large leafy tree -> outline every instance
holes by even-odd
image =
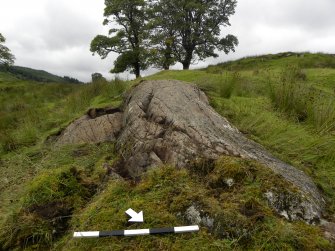
[[[171,16],[174,14],[170,12],[169,15],[167,12],[173,10],[163,6],[165,3],[158,0],[148,0],[148,5],[149,7],[147,12],[150,19],[148,27],[150,30],[150,47],[151,63],[158,68],[162,68],[168,70],[170,66],[174,64],[176,60],[173,53],[173,48],[172,48],[176,32],[174,24],[175,23],[174,19],[166,18],[167,16]]]
[[[0,65],[12,65],[14,62],[15,58],[11,53],[9,49],[4,45],[3,44],[6,40],[4,36],[0,33]]]
[[[158,39],[161,43],[161,51],[165,51],[168,57],[173,55],[173,59],[183,64],[183,69],[188,69],[194,60],[202,60],[208,57],[218,57],[216,50],[223,51],[227,54],[231,51],[238,45],[238,41],[236,37],[232,35],[228,35],[221,37],[221,27],[230,26],[229,17],[235,13],[235,9],[237,2],[236,0],[157,0],[158,1],[151,1],[155,7],[156,25],[154,32],[156,38],[162,36],[166,39]],[[170,42],[167,44],[163,43]]]
[[[118,25],[116,27],[109,30],[109,36],[99,35],[94,38],[91,43],[91,51],[94,53],[98,53],[103,59],[107,57],[110,52],[114,52],[120,54],[114,64],[114,69],[110,72],[115,73],[123,72],[130,69],[137,77],[140,77],[140,71],[146,69],[148,66],[148,58],[149,56],[146,48],[146,44],[148,36],[147,25],[146,4],[147,4],[145,0],[105,0],[105,6],[104,15],[106,18],[103,25],[108,25],[111,23]]]

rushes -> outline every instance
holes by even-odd
[[[231,72],[222,73],[222,71],[219,75],[215,75],[215,77],[209,78],[208,77],[204,77],[197,81],[196,82],[200,89],[208,93],[212,92],[213,93],[217,94],[221,97],[224,98],[229,99],[237,89],[241,86],[240,83],[242,80],[239,72],[235,72],[229,73]]]
[[[323,93],[314,87],[308,85],[306,75],[298,66],[291,66],[285,68],[281,73],[279,81],[270,80],[269,85],[269,95],[274,106],[278,109],[299,122],[306,122],[314,127],[321,134],[333,132],[335,129],[335,100],[333,95]]]
[[[221,97],[229,99],[232,95],[237,86],[241,80],[241,77],[239,72],[234,72],[230,74],[228,74],[226,73],[223,77],[221,74],[221,79],[220,88],[219,92]]]
[[[270,90],[270,97],[275,107],[280,110],[284,112],[290,116],[296,117],[298,121],[304,121],[307,117],[307,112],[306,107],[307,101],[306,96],[306,88],[298,81],[303,81],[306,77],[300,77],[304,75],[299,68],[295,67],[288,67],[282,71],[279,81],[279,83],[269,82]]]

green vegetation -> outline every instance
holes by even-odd
[[[74,183],[74,177],[79,184],[81,179],[87,182],[98,168],[94,168],[96,163],[108,152],[109,156],[113,156],[113,146],[79,146],[60,149],[55,148],[49,143],[53,136],[72,121],[86,112],[91,106],[102,107],[113,105],[118,106],[121,102],[121,94],[128,88],[126,83],[118,81],[113,82],[99,81],[92,84],[82,85],[60,84],[42,84],[20,80],[10,73],[0,73],[1,110],[0,117],[0,175],[1,179],[0,186],[0,222],[2,234],[7,233],[2,231],[13,231],[13,239],[1,238],[0,245],[9,246],[26,245],[26,241],[33,245],[37,240],[46,241],[53,237],[49,225],[44,225],[46,218],[35,217],[34,212],[28,211],[31,206],[38,208],[45,204],[61,203],[61,211],[72,212],[78,203],[66,205],[64,200],[75,203],[76,197],[81,198],[82,194],[64,194],[64,198],[60,198],[56,191],[56,183],[60,180],[58,176],[52,176],[51,174],[67,175],[71,173],[79,173],[83,170],[89,173],[84,175],[74,174],[69,184],[61,183],[80,190],[83,185]],[[24,198],[29,198],[33,192],[28,189],[34,189],[35,181],[39,184],[46,183],[45,190],[50,192],[50,199],[48,203],[42,198],[38,198],[39,192],[35,193],[34,197],[39,204],[33,205]],[[35,223],[39,230],[33,233],[31,227]],[[34,190],[40,191],[43,189],[39,187]],[[55,178],[49,181],[44,180],[48,178]],[[83,198],[88,197],[84,193]],[[44,230],[50,232],[38,232]]]
[[[33,80],[33,81],[49,83],[49,82],[54,83],[77,83],[77,84],[81,83],[80,81],[74,78],[66,76],[62,77],[52,74],[42,70],[37,70],[25,67],[15,66],[6,66],[0,66],[0,72],[8,72],[14,75],[18,78],[24,80]]]
[[[3,226],[0,232],[0,247],[11,249],[14,247],[28,247],[32,245],[37,247],[48,246],[57,238],[63,235],[66,230],[72,214],[85,205],[92,196],[103,188],[106,174],[106,170],[102,167],[102,163],[107,162],[109,158],[115,158],[113,144],[105,144],[98,146],[90,145],[72,146],[61,148],[50,148],[46,146],[38,151],[33,151],[17,154],[14,156],[7,156],[4,160],[4,169],[14,168],[16,169],[6,174],[2,173],[2,178],[8,178],[8,183],[1,187],[2,192],[1,198],[4,203],[1,206],[1,222]],[[27,186],[23,187],[16,183],[19,182],[29,181]],[[20,172],[21,176],[16,173]],[[13,166],[15,163],[17,167]]]
[[[0,72],[0,147],[0,249],[57,250],[133,250],[135,246],[139,250],[334,250],[334,245],[324,238],[321,228],[300,222],[289,222],[275,213],[268,205],[263,195],[269,189],[294,189],[266,168],[254,162],[225,156],[213,163],[193,163],[189,169],[180,170],[167,166],[151,170],[145,174],[139,183],[127,180],[119,180],[107,175],[105,164],[112,165],[118,156],[113,144],[107,143],[96,145],[77,145],[57,147],[52,144],[52,137],[72,121],[82,115],[91,107],[120,106],[123,92],[131,85],[118,80],[110,83],[102,79],[88,85],[54,84],[40,84],[17,79],[13,74]],[[208,94],[211,105],[250,138],[260,143],[279,158],[294,165],[310,175],[323,193],[327,203],[326,219],[335,222],[335,130],[334,126],[335,74],[335,57],[331,55],[284,53],[243,59],[194,71],[163,71],[146,79],[177,79],[195,83]],[[185,213],[190,206],[194,206],[216,222],[211,228],[202,227],[199,233],[128,238],[84,239],[72,239],[73,231],[115,230],[128,228],[165,227],[189,224]],[[136,210],[144,210],[145,224],[126,225],[127,218],[124,211],[130,207]],[[231,177],[235,183],[230,187],[225,181]]]
[[[96,36],[91,43],[91,51],[94,53],[98,53],[104,60],[111,51],[120,54],[114,63],[114,67],[111,72],[118,73],[130,70],[136,75],[136,78],[140,77],[140,71],[148,68],[148,58],[149,54],[145,48],[145,41],[148,37],[148,33],[146,25],[147,21],[147,16],[145,12],[147,5],[146,1],[142,0],[106,0],[105,3],[106,7],[104,11],[105,20],[103,25],[107,25],[114,21],[119,28],[113,28],[109,30],[110,34],[116,33],[113,37],[109,37],[101,35]]]
[[[12,55],[9,48],[2,44],[6,42],[6,41],[5,37],[0,33],[0,66],[5,65],[5,66],[12,65],[14,63],[15,59],[14,55]]]
[[[331,68],[335,59],[334,55],[312,54],[306,53],[302,54],[282,53],[283,54],[248,58],[207,68],[202,70],[184,72],[178,71],[165,71],[148,78],[151,79],[177,79],[190,82],[194,82],[209,95],[212,106],[220,113],[227,118],[243,132],[256,141],[263,145],[278,157],[300,168],[310,175],[326,195],[330,215],[334,215],[335,203],[335,172],[334,168],[335,158],[335,130],[334,126],[335,120],[334,116],[335,106],[335,80],[334,76],[335,70]],[[330,68],[315,69],[321,65]],[[262,58],[269,58],[265,64]],[[300,68],[299,65],[304,65],[308,68]]]
[[[72,224],[78,229],[84,230],[115,229],[123,229],[127,218],[124,211],[131,207],[143,209],[146,215],[145,224],[133,224],[129,229],[174,226],[187,224],[184,213],[190,206],[195,205],[203,210],[205,214],[215,219],[211,234],[206,228],[202,228],[200,234],[193,234],[140,237],[130,239],[124,238],[82,240],[74,240],[68,237],[58,244],[66,250],[91,249],[103,247],[114,250],[126,249],[133,250],[135,246],[137,250],[218,250],[273,249],[280,250],[288,248],[304,249],[309,248],[313,249],[330,248],[330,244],[322,238],[320,231],[315,227],[309,226],[299,223],[289,223],[277,218],[271,211],[262,198],[262,193],[270,186],[277,185],[278,189],[285,184],[278,184],[278,179],[266,169],[251,162],[247,162],[232,158],[224,157],[213,166],[213,170],[209,170],[205,173],[199,173],[199,167],[194,165],[194,170],[177,170],[173,167],[164,167],[152,170],[144,176],[142,182],[135,187],[128,182],[118,181],[109,185],[104,194],[96,198],[78,217],[74,217]],[[236,180],[236,186],[229,188],[224,181],[229,176]],[[263,236],[266,232],[269,236],[266,242]]]
[[[230,26],[229,18],[235,13],[235,9],[237,4],[237,0],[211,1],[187,0],[152,0],[148,7],[150,12],[151,21],[153,25],[148,27],[153,39],[150,41],[154,44],[154,48],[159,52],[153,56],[162,58],[164,69],[168,69],[169,65],[175,62],[179,62],[183,65],[183,69],[188,69],[194,60],[202,60],[209,57],[219,57],[215,50],[223,51],[227,54],[235,49],[238,44],[237,38],[231,34],[221,38],[221,31],[222,27]]]
[[[104,59],[112,52],[120,54],[114,63],[114,68],[110,71],[113,73],[119,73],[130,69],[139,79],[141,70],[146,70],[151,64],[159,68],[167,69],[176,62],[182,63],[184,69],[189,69],[190,65],[196,60],[202,60],[209,57],[218,57],[216,50],[223,51],[227,54],[235,49],[238,44],[237,38],[232,35],[228,35],[222,38],[220,34],[222,27],[230,26],[229,20],[230,16],[234,14],[237,2],[236,0],[210,1],[188,0],[152,0],[148,1],[140,0],[105,0],[104,25],[114,24],[113,28],[109,29],[109,36],[99,35],[92,40],[90,48],[91,52],[96,53]]]
[[[305,53],[283,52],[285,53],[263,55],[261,56],[248,57],[235,61],[227,62],[219,64],[215,66],[211,66],[206,69],[207,72],[215,73],[220,73],[221,69],[226,69],[232,71],[248,70],[269,69],[273,69],[277,68],[278,70],[286,65],[296,65],[303,69],[324,68],[335,68],[335,55],[325,54],[320,53],[316,54]]]
[[[75,118],[79,116],[92,105],[99,107],[110,105],[119,105],[121,100],[119,95],[126,89],[126,84],[118,80],[111,83],[104,81],[98,81],[91,84],[84,85],[58,84],[41,84],[19,80],[9,73],[0,73],[0,91],[2,97],[0,101],[1,118],[0,123],[0,152],[8,152],[22,148],[32,146],[43,142],[50,133],[64,127]]]

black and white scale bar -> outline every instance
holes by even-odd
[[[167,228],[146,229],[128,230],[103,231],[80,232],[74,232],[73,238],[94,238],[101,237],[122,236],[135,236],[144,235],[157,234],[178,233],[196,232],[200,230],[198,225],[193,225],[195,226],[186,226]]]

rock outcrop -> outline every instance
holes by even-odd
[[[295,198],[287,211],[284,206],[274,207],[279,213],[286,216],[290,219],[302,219],[311,223],[316,222],[321,218],[324,202],[316,187],[310,178],[301,171],[277,159],[258,144],[248,139],[211,107],[205,94],[197,86],[176,81],[145,81],[132,89],[126,98],[122,109],[124,113],[109,114],[93,119],[85,117],[76,121],[65,130],[58,140],[59,144],[89,142],[94,143],[109,140],[115,140],[122,157],[120,164],[130,177],[136,178],[149,168],[164,164],[171,164],[178,168],[185,167],[198,159],[206,159],[213,160],[218,159],[220,155],[228,155],[255,160],[265,165],[295,186],[300,192],[299,199]],[[288,198],[284,198],[279,195],[272,194],[268,199],[270,204],[282,199],[286,203],[290,203]],[[102,133],[96,136],[96,131]]]
[[[60,135],[57,140],[57,144],[61,145],[68,144],[94,143],[104,142],[109,141],[115,141],[117,137],[120,132],[122,124],[122,113],[118,112],[111,114],[105,114],[97,116],[96,109],[90,109],[87,115],[80,118],[69,125]]]

